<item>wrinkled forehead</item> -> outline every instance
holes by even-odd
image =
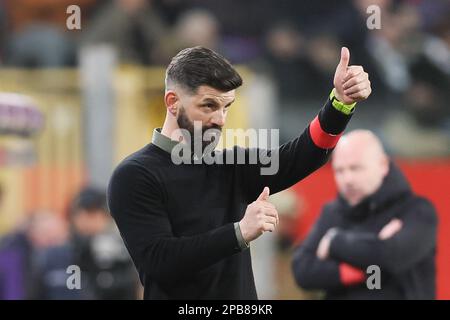
[[[377,167],[381,164],[380,160],[384,157],[384,153],[380,152],[378,149],[371,146],[364,146],[351,145],[339,148],[338,148],[333,152],[332,157],[332,165],[334,168],[339,167],[359,166],[362,167]]]
[[[369,161],[372,161],[369,150],[365,146],[349,143],[344,140],[339,142],[334,151],[332,155],[332,162],[333,166],[342,165],[353,165],[362,164]]]
[[[213,88],[208,86],[200,86],[197,90],[195,97],[198,100],[212,100],[220,104],[226,104],[234,100],[235,98],[235,90],[231,90],[227,92],[224,92]]]

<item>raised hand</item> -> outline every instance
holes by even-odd
[[[243,219],[239,223],[239,224],[243,238],[248,242],[249,242],[259,237],[263,232],[268,231],[273,232],[279,221],[278,213],[274,205],[268,202],[270,191],[268,187],[266,187],[255,201],[248,205]]]
[[[344,46],[341,50],[341,58],[335,72],[334,79],[335,95],[337,99],[345,104],[350,104],[367,99],[372,92],[368,74],[364,70],[362,66],[349,66],[350,56],[349,50]]]

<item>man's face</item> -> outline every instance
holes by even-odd
[[[384,155],[380,154],[369,147],[354,145],[349,145],[336,149],[333,155],[332,165],[334,173],[334,177],[340,194],[344,197],[351,206],[357,205],[365,198],[377,191],[388,171],[388,160]]]
[[[230,106],[235,101],[235,89],[224,93],[208,86],[200,86],[195,94],[190,94],[183,91],[178,92],[178,102],[177,123],[180,129],[184,129],[189,132],[191,139],[190,143],[194,142],[194,137],[200,137],[203,148],[213,142],[217,143],[220,138],[220,134],[222,129],[225,124],[227,113]],[[208,137],[203,137],[203,134],[210,129],[215,129],[208,132],[213,135]]]
[[[33,246],[37,248],[44,248],[61,245],[68,239],[68,226],[65,220],[56,214],[48,212],[38,212],[32,217],[30,225],[27,231],[27,235]]]
[[[87,236],[93,236],[98,234],[104,231],[108,228],[110,222],[110,218],[108,214],[104,210],[98,209],[88,211],[84,209],[80,209],[73,217],[73,224],[76,230],[80,235]]]

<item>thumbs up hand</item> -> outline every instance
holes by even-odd
[[[334,75],[334,83],[336,99],[345,104],[350,104],[367,99],[372,91],[368,75],[364,70],[362,66],[349,66],[350,56],[349,50],[344,46],[341,50],[341,58]]]
[[[244,239],[247,243],[259,237],[263,232],[268,231],[272,232],[278,224],[279,220],[277,211],[274,205],[267,201],[271,192],[267,186],[264,189],[257,199],[247,207],[244,217],[239,223],[242,235]]]
[[[265,187],[262,192],[259,196],[256,201],[267,201],[269,197],[270,193],[270,189],[267,187]]]

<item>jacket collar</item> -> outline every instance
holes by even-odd
[[[168,137],[162,134],[161,132],[162,128],[155,128],[153,132],[152,143],[168,153],[171,153],[173,149],[179,142],[172,140]]]

